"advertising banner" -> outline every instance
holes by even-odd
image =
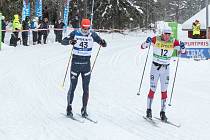
[[[30,0],[23,0],[23,4],[22,15],[22,21],[25,20],[25,17],[28,16],[30,17]]]
[[[42,0],[36,0],[35,5],[35,16],[40,18],[41,20],[42,18]]]
[[[70,0],[64,0],[64,20],[65,28],[64,32],[66,32],[66,30],[68,23],[69,7],[69,4]]]
[[[184,58],[200,59],[210,59],[210,41],[207,39],[192,39],[194,40],[190,40],[184,41],[187,53],[185,54],[181,54],[181,57]]]

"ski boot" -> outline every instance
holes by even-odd
[[[87,117],[88,115],[86,111],[86,107],[82,107],[81,112],[82,117]]]
[[[146,117],[150,119],[152,119],[152,110],[151,109],[147,109],[146,113]]]
[[[68,105],[66,110],[67,114],[67,116],[73,116],[72,109],[71,105]]]
[[[161,111],[160,113],[160,117],[162,121],[167,122],[167,118],[164,111]]]

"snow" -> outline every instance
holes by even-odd
[[[151,62],[151,52],[146,69],[140,96],[136,96],[147,52],[147,50],[140,50],[139,45],[145,40],[147,36],[152,36],[152,33],[131,32],[127,35],[123,35],[115,33],[109,34],[99,34],[107,40],[108,47],[101,49],[93,71],[90,86],[90,95],[88,107],[88,112],[90,117],[99,122],[95,124],[85,120],[85,123],[79,123],[69,119],[64,116],[66,108],[66,96],[69,86],[69,72],[67,77],[64,89],[60,88],[65,72],[71,49],[71,46],[63,46],[57,43],[53,43],[54,38],[52,32],[49,38],[47,45],[37,45],[28,47],[20,46],[15,48],[8,46],[9,34],[6,37],[6,44],[3,44],[3,48],[0,52],[0,73],[1,77],[0,84],[0,140],[63,140],[129,140],[149,140],[153,139],[168,140],[203,140],[209,138],[210,114],[209,108],[210,104],[210,93],[209,95],[210,83],[209,76],[210,61],[196,61],[184,59],[180,59],[171,107],[167,107],[167,117],[173,122],[181,124],[180,129],[166,124],[158,123],[158,128],[151,125],[142,118],[146,110],[146,100],[149,87],[149,74]],[[80,118],[75,113],[80,113],[82,92],[81,81],[80,77],[77,87],[73,104],[73,110],[76,118]],[[153,116],[159,116],[160,104],[160,89],[158,88],[153,104]],[[171,91],[173,78],[176,65],[176,61],[171,61],[171,81],[169,87],[169,94]],[[97,52],[99,45],[95,44],[91,60],[93,62]]]

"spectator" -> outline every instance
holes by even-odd
[[[22,35],[23,45],[25,46],[29,46],[28,43],[28,35],[30,27],[29,25],[30,23],[29,24],[30,21],[28,16],[26,16],[25,20],[22,21],[22,30],[23,28]]]
[[[201,26],[199,22],[199,20],[195,20],[195,21],[192,26],[193,32],[193,38],[195,39],[199,39],[200,37],[200,26]]]
[[[7,23],[4,16],[2,16],[2,31],[3,29],[2,34],[2,41],[4,44],[4,41],[6,30]]]
[[[79,27],[79,19],[77,15],[71,20],[71,24],[74,29],[80,28]]]
[[[21,40],[20,39],[18,36],[19,34],[20,28],[21,30],[21,25],[19,19],[19,15],[17,14],[13,16],[15,17],[14,18],[12,26],[13,28],[13,33],[11,34],[10,45],[11,46],[12,46],[16,47],[17,45],[17,41]]]
[[[38,32],[38,44],[41,44],[42,37],[43,35],[43,40],[45,45],[46,43],[47,37],[49,32],[49,28],[48,19],[46,18],[44,18],[44,21],[40,20],[39,25],[38,25],[40,30]]]
[[[39,26],[38,25],[38,17],[34,17],[34,19],[32,21],[31,26],[33,38],[33,45],[36,45],[38,38],[38,31],[37,30]]]
[[[54,32],[56,37],[55,40],[57,42],[61,43],[62,39],[63,28],[65,25],[62,20],[63,19],[58,19],[58,21],[56,21],[54,28]]]

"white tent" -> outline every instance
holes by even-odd
[[[199,21],[201,25],[201,29],[204,30],[206,29],[206,7],[204,8],[189,19],[182,24],[182,30],[192,30],[192,24],[195,20],[199,20]],[[208,17],[209,20],[208,27],[210,27],[210,4],[208,7],[209,11],[208,12],[209,16],[208,14],[209,19]]]

